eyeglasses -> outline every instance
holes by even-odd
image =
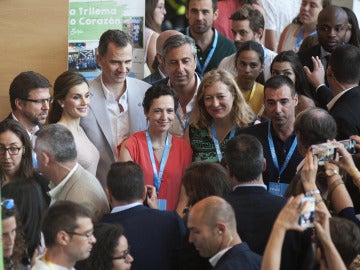
[[[90,239],[93,235],[93,231],[83,233],[71,232],[67,231],[65,232],[71,235],[75,235],[85,237],[88,239]]]
[[[24,148],[24,146],[20,147],[19,147],[12,146],[7,148],[5,147],[0,147],[0,155],[4,155],[6,152],[6,151],[11,155],[17,155],[19,153],[20,149]]]
[[[36,99],[20,98],[20,99],[25,101],[32,102],[38,105],[51,104],[53,100],[53,99],[51,96],[50,98],[44,99]]]
[[[15,206],[14,200],[12,199],[6,199],[1,202],[1,207],[2,205],[5,209],[10,210],[14,208]]]
[[[122,255],[115,257],[112,258],[112,260],[118,260],[122,259],[126,260],[127,256],[130,256],[130,246],[129,248],[123,251]]]

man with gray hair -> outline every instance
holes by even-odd
[[[165,42],[162,49],[162,57],[168,78],[159,81],[159,84],[163,83],[168,85],[175,89],[179,98],[179,105],[177,111],[175,112],[177,117],[174,119],[172,127],[170,128],[170,132],[178,136],[182,137],[189,122],[190,115],[195,102],[195,98],[200,81],[200,79],[195,72],[196,66],[196,48],[194,40],[192,38],[185,35],[175,35],[168,38]]]
[[[247,244],[242,242],[237,232],[235,214],[230,204],[220,197],[214,196],[210,196],[200,201],[193,206],[189,213],[187,225],[189,229],[189,242],[194,244],[200,255],[200,256],[208,258],[210,263],[214,269],[218,270],[223,269],[236,269],[240,270],[245,269],[260,269],[261,265],[261,256],[251,251]]]
[[[73,135],[65,126],[58,124],[51,124],[36,132],[37,138],[35,148],[40,172],[51,181],[52,188],[49,192],[51,199],[51,204],[59,200],[66,200],[75,202],[83,205],[90,210],[95,221],[99,220],[104,214],[109,212],[109,208],[106,195],[99,181],[90,173],[83,168],[77,161],[77,151]]]

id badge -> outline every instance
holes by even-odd
[[[279,196],[283,197],[282,196],[284,195],[286,190],[288,186],[288,184],[275,182],[269,182],[269,185],[268,190],[271,194]]]
[[[158,209],[161,210],[166,210],[166,201],[167,203],[166,199],[158,199]]]

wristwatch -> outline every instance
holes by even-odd
[[[335,176],[333,175],[337,175],[340,173],[335,169],[326,169],[325,172],[328,177]]]

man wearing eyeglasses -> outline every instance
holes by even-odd
[[[39,129],[41,125],[45,124],[49,109],[50,104],[52,101],[50,94],[51,83],[42,75],[33,71],[27,71],[21,73],[15,77],[10,86],[9,93],[12,113],[7,117],[19,121],[27,130],[31,140],[34,133]]]
[[[93,234],[93,225],[90,213],[88,209],[80,205],[70,201],[59,201],[50,207],[45,213],[42,224],[42,230],[46,246],[46,253],[36,261],[31,270],[73,269],[77,261],[83,260],[89,257],[92,247],[96,240]]]

